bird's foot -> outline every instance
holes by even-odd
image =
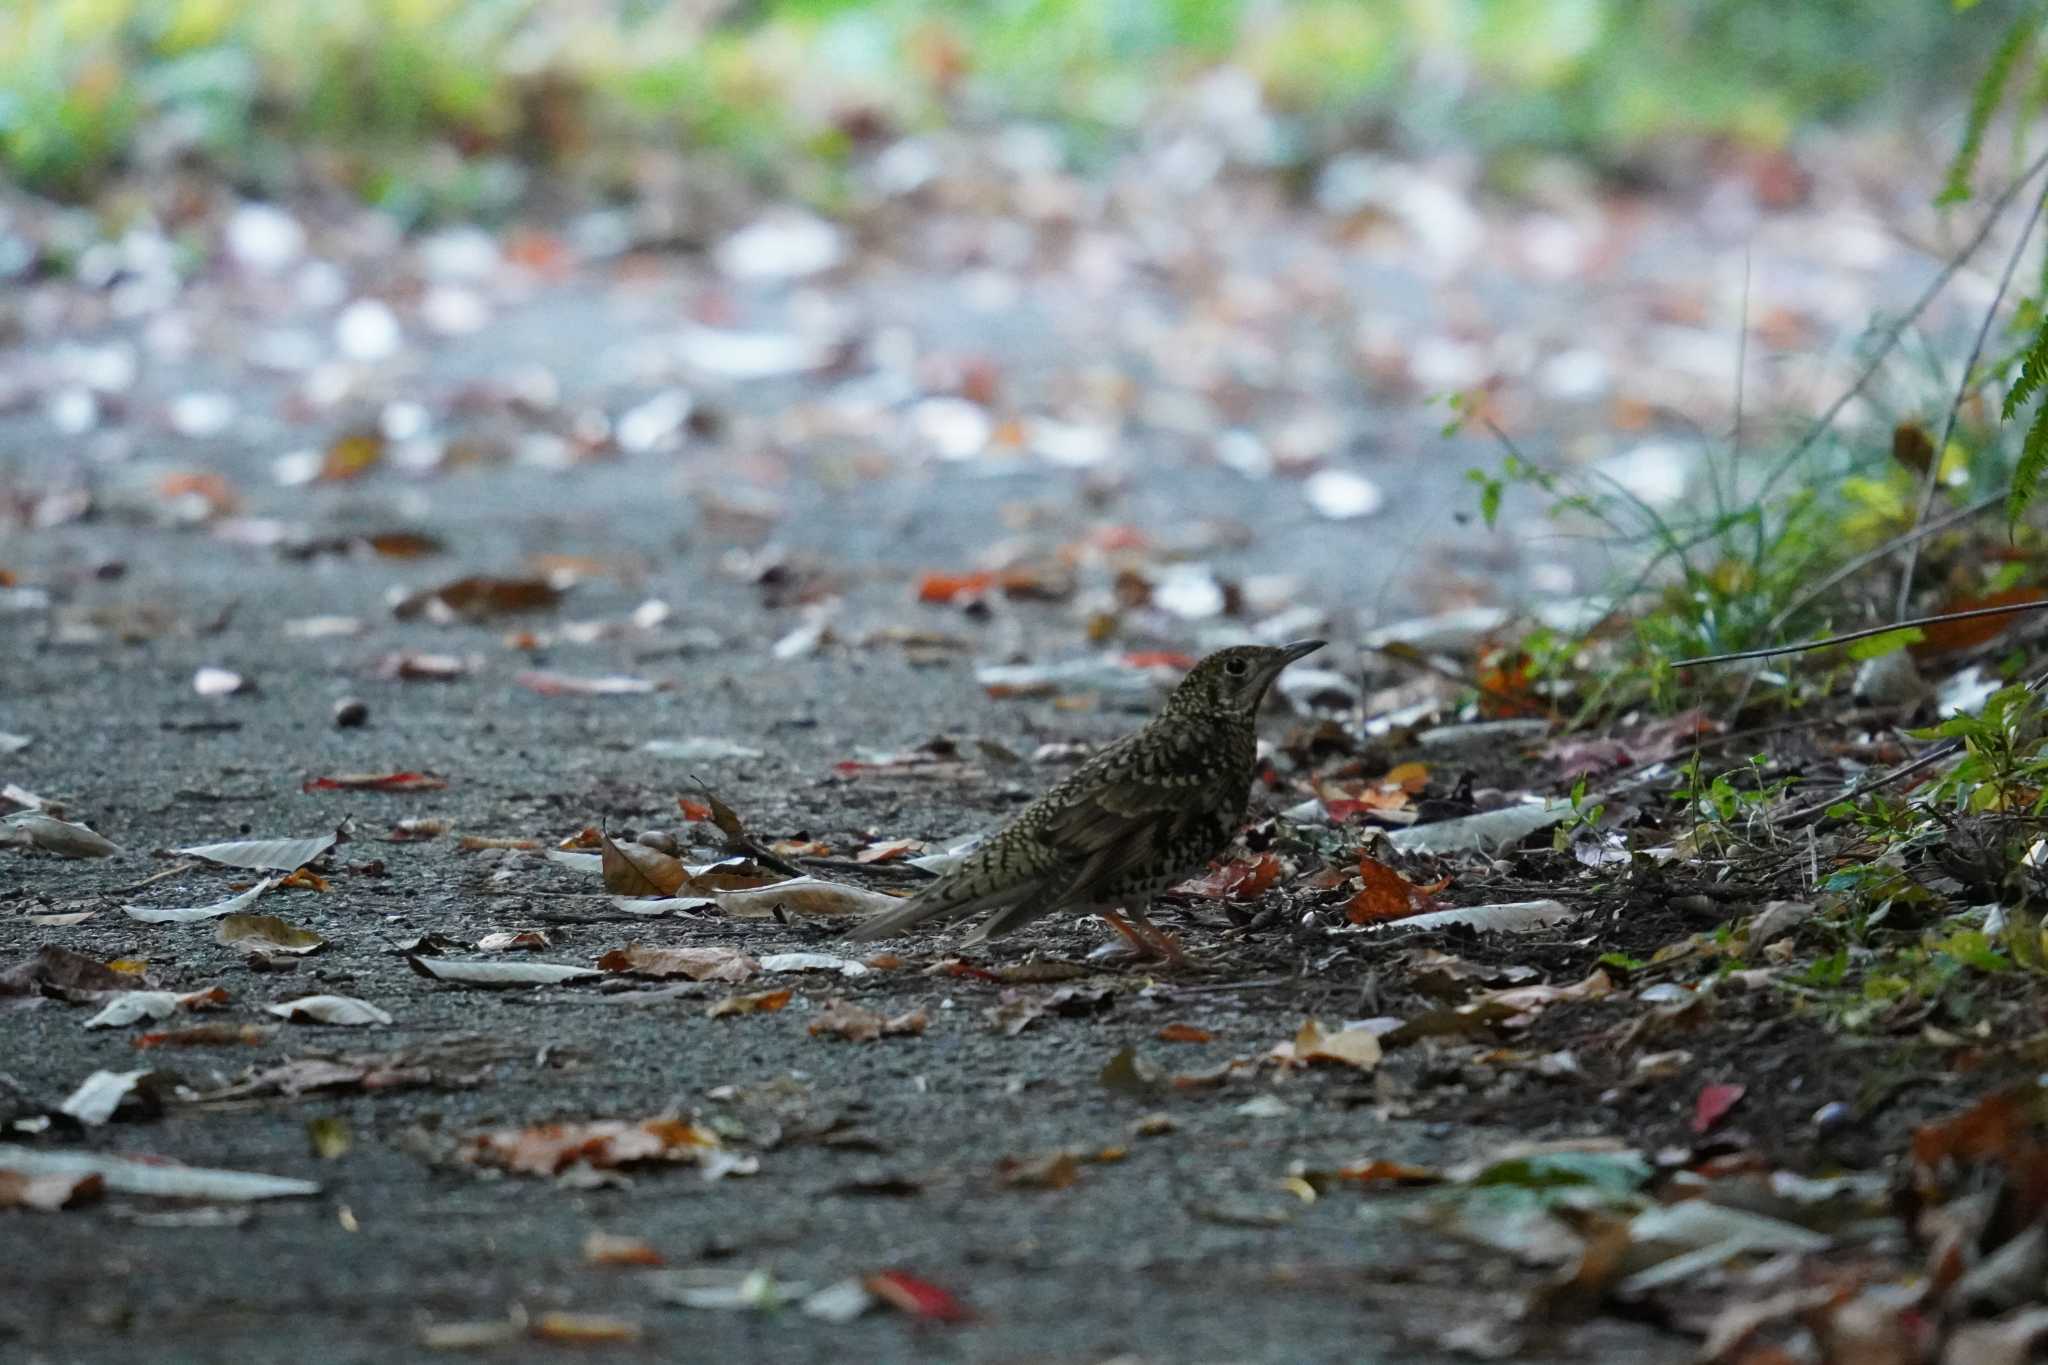
[[[1129,920],[1113,909],[1105,908],[1097,913],[1128,942],[1135,960],[1157,960],[1176,968],[1188,965],[1188,959],[1175,939],[1152,923],[1140,913],[1134,912]]]

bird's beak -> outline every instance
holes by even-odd
[[[1324,647],[1327,641],[1317,639],[1293,642],[1280,647],[1283,667]]]

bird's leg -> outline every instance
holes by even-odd
[[[1095,912],[1130,944],[1133,950],[1141,957],[1152,955],[1156,950],[1141,934],[1139,930],[1112,906],[1101,906]]]
[[[1157,958],[1174,967],[1186,965],[1187,959],[1173,937],[1153,924],[1147,916],[1142,901],[1132,900],[1123,903],[1123,909],[1129,914],[1129,923],[1112,909],[1104,912],[1104,916],[1138,951],[1141,957]]]

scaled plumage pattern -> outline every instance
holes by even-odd
[[[1122,929],[1119,906],[1148,928],[1143,909],[1158,893],[1194,874],[1230,842],[1245,814],[1256,758],[1255,716],[1271,684],[1285,666],[1323,646],[1320,640],[1280,646],[1238,646],[1214,653],[1193,666],[1152,722],[1102,751],[1022,811],[937,881],[899,907],[855,928],[847,937],[858,942],[885,937],[926,922],[951,923],[986,913],[967,941],[991,939],[1058,909],[1101,914]]]

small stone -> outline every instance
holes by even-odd
[[[354,728],[362,726],[367,722],[369,715],[367,704],[359,698],[349,697],[335,703],[332,714],[333,722],[337,728]]]

